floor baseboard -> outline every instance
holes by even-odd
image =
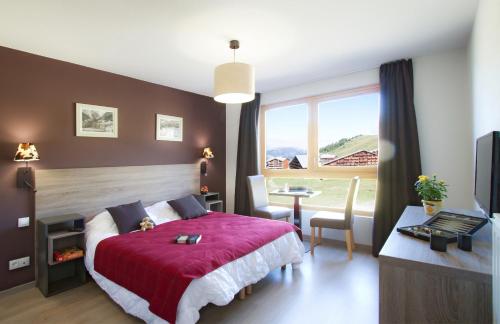
[[[329,238],[322,237],[322,242],[325,242],[335,246],[344,246],[345,248],[345,241],[338,240]],[[372,246],[371,245],[367,245],[356,243],[356,249],[358,249],[358,247],[361,251],[370,252],[370,254],[372,250]],[[303,235],[304,240],[307,240],[309,243],[310,241],[310,235]]]
[[[16,286],[13,287],[5,290],[0,291],[0,297],[6,296],[9,295],[28,289],[35,287],[36,285],[35,281],[32,281],[30,282]]]

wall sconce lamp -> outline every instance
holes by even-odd
[[[205,176],[207,176],[207,160],[210,159],[214,158],[214,155],[210,147],[205,147],[202,154],[203,160],[200,166],[200,173]]]
[[[23,167],[17,169],[17,188],[28,188],[35,192],[37,192],[33,185],[33,173],[31,167],[28,166],[28,162],[39,161],[39,155],[35,146],[33,143],[21,143],[18,147],[14,160],[16,162],[25,162],[27,166]]]

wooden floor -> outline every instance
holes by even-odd
[[[253,286],[253,294],[247,297],[244,301],[234,300],[228,305],[221,307],[209,305],[202,309],[200,323],[370,323],[378,323],[378,261],[367,251],[354,251],[352,262],[347,261],[347,253],[344,247],[332,243],[316,247],[314,258],[308,252],[304,259],[304,263],[297,269],[292,270],[289,265],[285,271],[278,269]],[[30,288],[12,294],[0,295],[0,323],[139,323],[138,319],[127,315],[93,282],[49,298],[44,298],[36,288]]]

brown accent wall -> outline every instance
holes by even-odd
[[[0,47],[0,290],[5,289],[34,280],[34,196],[26,190],[16,189],[16,170],[20,165],[12,161],[18,143],[28,141],[36,143],[42,161],[30,164],[36,169],[41,169],[194,163],[200,160],[201,149],[205,146],[212,146],[216,158],[209,161],[208,176],[202,178],[202,183],[207,184],[211,191],[220,191],[225,198],[225,106],[215,103],[211,98],[85,67]],[[119,139],[75,137],[75,106],[76,102],[114,107],[118,108],[119,120]],[[155,141],[155,113],[184,117],[184,142]],[[31,267],[8,272],[8,260],[24,256],[31,256]],[[30,228],[17,228],[17,218],[31,216]]]

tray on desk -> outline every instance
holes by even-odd
[[[442,211],[421,225],[406,226],[397,228],[397,231],[403,234],[415,237],[416,238],[429,241],[430,239],[431,233],[446,237],[448,243],[457,241],[457,234],[462,233],[471,235],[477,231],[489,221],[485,218],[465,215]]]

